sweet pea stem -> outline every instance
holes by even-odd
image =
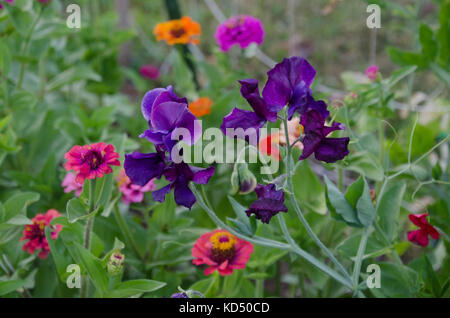
[[[285,237],[289,244],[284,243],[256,236],[250,237],[243,234],[237,231],[220,220],[212,209],[208,207],[203,198],[192,182],[190,187],[196,198],[198,203],[205,211],[214,222],[218,226],[228,231],[234,235],[253,244],[279,249],[295,253],[331,277],[350,289],[353,287],[351,279],[346,278],[341,275],[322,262],[318,260],[312,255],[301,249],[294,241],[287,230],[287,228],[284,219],[280,220],[280,224],[283,230]]]
[[[286,145],[286,156],[285,160],[287,179],[288,190],[291,203],[299,218],[302,223],[310,236],[315,242],[339,269],[343,273],[345,277],[348,281],[352,282],[352,279],[346,270],[343,266],[334,256],[331,252],[320,240],[313,231],[310,226],[303,214],[297,201],[295,197],[294,192],[292,180],[291,161],[291,147],[288,142]],[[285,135],[289,137],[288,127],[288,123],[287,114],[283,117],[284,125]]]

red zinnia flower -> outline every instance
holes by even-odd
[[[52,219],[61,215],[59,212],[53,209],[49,209],[45,214],[37,214],[32,220],[32,224],[26,225],[23,232],[23,236],[19,241],[30,240],[23,245],[23,250],[31,254],[33,254],[36,250],[40,250],[38,257],[42,259],[46,258],[50,251],[47,239],[45,235],[45,227],[49,226]],[[58,234],[62,230],[62,225],[59,224],[52,227],[54,229],[51,233],[51,237],[53,240],[57,238]]]
[[[412,242],[425,247],[429,244],[428,234],[434,239],[439,239],[440,235],[438,231],[431,225],[430,225],[426,219],[428,215],[426,212],[422,214],[409,214],[409,218],[412,223],[420,228],[420,229],[408,232],[408,240]]]
[[[104,174],[108,174],[112,172],[110,165],[120,166],[119,158],[119,154],[114,151],[114,146],[110,144],[106,145],[103,141],[95,144],[82,146],[76,145],[68,152],[63,156],[68,160],[65,165],[65,170],[73,170],[78,173],[76,177],[76,182],[83,184],[85,179],[89,179],[100,178],[104,176]]]
[[[234,269],[240,269],[244,268],[254,250],[253,244],[240,239],[225,230],[219,229],[206,233],[197,240],[192,249],[192,256],[194,257],[193,264],[199,265],[205,264],[210,266],[204,270],[205,275],[210,275],[216,270],[218,270],[220,275],[231,275]]]

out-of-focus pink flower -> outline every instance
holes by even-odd
[[[46,258],[50,251],[47,239],[45,235],[45,227],[51,226],[50,225],[51,220],[61,215],[59,212],[53,209],[49,209],[45,214],[37,214],[32,220],[32,224],[28,225],[25,225],[25,227],[21,241],[28,240],[23,246],[23,250],[33,255],[36,250],[40,250],[38,257],[42,259]],[[51,237],[54,241],[57,237],[62,228],[62,225],[59,224],[52,227]]]
[[[205,233],[197,240],[192,249],[192,256],[194,257],[193,264],[198,265],[207,264],[209,267],[204,270],[204,275],[209,275],[218,270],[221,276],[232,274],[233,270],[245,268],[246,264],[254,250],[253,244],[250,243],[236,237],[227,231],[222,229],[218,229],[211,232]]]
[[[140,186],[132,183],[128,176],[126,174],[124,170],[121,170],[117,178],[119,189],[122,193],[122,202],[128,205],[133,202],[134,203],[142,202],[144,198],[144,193],[156,190],[156,186],[154,183],[154,179],[152,179],[143,186]]]
[[[87,179],[101,178],[106,174],[112,173],[111,165],[120,166],[119,158],[119,154],[114,151],[114,146],[110,144],[106,144],[103,142],[81,146],[77,145],[73,147],[63,156],[68,160],[65,165],[65,170],[73,170],[78,173],[76,176],[76,182],[83,184],[86,178]]]
[[[408,240],[412,242],[421,246],[425,247],[429,244],[429,240],[428,235],[429,235],[434,239],[439,239],[440,235],[438,231],[431,225],[430,225],[426,219],[428,215],[426,212],[422,214],[410,214],[409,217],[410,221],[415,225],[419,227],[419,230],[409,231],[408,234]]]
[[[372,65],[367,68],[365,73],[366,75],[372,82],[375,81],[378,74],[378,66],[376,65]]]
[[[65,176],[61,185],[64,188],[64,192],[67,193],[74,191],[75,191],[75,194],[78,198],[81,194],[83,189],[83,184],[76,182],[76,176],[73,172],[68,172]]]
[[[159,69],[155,66],[148,64],[140,67],[139,71],[141,75],[145,78],[150,79],[157,79],[159,76]]]
[[[296,140],[300,138],[303,133],[303,128],[300,123],[300,118],[296,117],[293,117],[292,119],[288,121],[288,125],[289,143],[292,145]],[[284,123],[281,123],[279,137],[279,141],[280,145],[285,146],[286,144],[286,138],[285,134]],[[299,141],[293,146],[299,148],[301,151],[303,148],[303,144]]]
[[[3,0],[6,2],[12,4],[14,3],[14,0]],[[3,5],[0,1],[0,10],[4,9],[3,8]]]
[[[281,156],[279,148],[280,133],[273,133],[275,134],[268,135],[260,139],[258,146],[259,151],[263,154],[269,156],[278,161],[282,160],[281,159]]]
[[[215,35],[216,40],[222,51],[228,51],[232,45],[238,44],[243,49],[244,49],[254,42],[260,45],[263,41],[265,33],[262,23],[259,19],[248,15],[240,15],[231,17],[218,26]]]

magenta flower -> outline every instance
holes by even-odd
[[[42,259],[46,258],[50,251],[47,239],[45,235],[45,227],[49,227],[51,220],[61,215],[59,212],[53,209],[49,209],[45,214],[37,214],[32,220],[32,224],[26,224],[23,233],[23,235],[20,241],[29,240],[23,246],[23,250],[33,255],[36,250],[40,250],[38,257]],[[62,228],[62,225],[59,224],[52,227],[51,237],[54,241],[57,237]]]
[[[211,232],[205,233],[196,241],[192,249],[192,256],[194,257],[193,264],[198,265],[207,264],[209,267],[204,270],[204,275],[209,275],[218,270],[221,276],[232,274],[233,270],[241,269],[245,268],[246,264],[254,250],[254,248],[252,244],[236,237],[227,231],[222,229],[218,229]]]
[[[75,190],[75,194],[78,198],[81,194],[83,189],[83,184],[78,183],[76,180],[76,176],[73,172],[68,172],[65,176],[61,185],[64,189],[64,193],[69,193]]]
[[[304,129],[304,133],[305,137],[302,141],[304,148],[299,160],[303,160],[309,157],[313,152],[316,159],[330,163],[332,163],[342,159],[349,153],[348,144],[350,140],[348,137],[342,138],[327,138],[327,135],[336,130],[344,130],[346,125],[336,122],[335,121],[331,127],[325,126],[325,119],[316,109],[310,109],[300,117],[300,122]]]
[[[141,75],[145,78],[150,79],[157,79],[159,76],[159,69],[155,66],[147,64],[140,67],[139,71]]]
[[[440,235],[438,231],[431,225],[430,225],[426,219],[428,215],[426,212],[422,214],[410,214],[409,217],[410,221],[415,225],[419,227],[419,230],[409,231],[408,234],[408,240],[412,242],[421,246],[426,247],[429,243],[428,234],[435,240],[439,239]]]
[[[376,65],[372,65],[367,68],[365,73],[366,75],[372,82],[375,81],[378,73],[378,66]]]
[[[14,0],[2,0],[10,4],[13,4],[14,2]],[[0,10],[4,9],[3,8],[3,5],[0,1]]]
[[[265,33],[262,22],[258,19],[249,15],[241,15],[239,16],[233,16],[218,26],[215,35],[216,41],[222,51],[228,51],[232,45],[238,44],[243,49],[247,47],[252,43],[256,43],[259,45],[263,42]]]
[[[117,178],[118,183],[119,185],[119,189],[122,194],[122,202],[128,205],[134,203],[142,202],[144,198],[144,193],[156,190],[156,186],[154,183],[154,179],[152,179],[145,184],[144,186],[140,186],[136,184],[133,184],[129,178],[126,174],[124,170],[121,170]]]
[[[114,151],[114,146],[110,144],[106,144],[103,142],[81,146],[77,145],[72,147],[65,155],[64,157],[68,160],[65,165],[65,170],[73,170],[77,173],[75,181],[83,185],[85,179],[101,178],[106,174],[112,173],[111,165],[120,166],[119,158],[119,154]]]
[[[252,213],[253,214],[264,223],[269,223],[272,217],[281,212],[287,212],[288,210],[284,202],[284,194],[282,190],[276,190],[276,186],[273,184],[267,184],[266,186],[258,185],[255,189],[258,199],[252,203],[246,213],[249,217]]]

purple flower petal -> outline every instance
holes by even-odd
[[[265,124],[266,120],[261,118],[255,113],[251,111],[243,110],[236,108],[234,108],[231,113],[224,117],[221,127],[222,132],[226,135],[230,137],[252,140],[252,136],[256,141],[259,136],[259,129]],[[245,131],[240,133],[237,131],[233,131],[238,136],[234,136],[229,133],[227,135],[227,127],[236,130],[237,128],[241,128]]]
[[[347,137],[343,138],[327,138],[323,139],[315,151],[315,158],[325,162],[332,163],[342,159],[349,154],[348,145],[350,139]]]
[[[266,104],[264,100],[260,95],[258,87],[258,81],[255,79],[245,79],[238,82],[242,85],[240,90],[241,94],[247,101],[258,116],[272,122],[276,122],[277,118],[277,113],[269,111]]]
[[[166,194],[167,194],[171,191],[172,187],[172,184],[169,184],[160,189],[156,190],[152,192],[153,201],[164,202]]]
[[[192,205],[196,202],[196,199],[194,195],[188,186],[188,182],[187,181],[183,182],[183,180],[180,181],[175,183],[174,186],[174,197],[175,201],[178,205],[182,205],[188,208],[189,209],[191,209]]]
[[[198,184],[206,184],[210,181],[209,180],[213,175],[215,171],[215,167],[204,168],[200,168],[191,166],[191,169],[194,174],[193,177],[192,181]]]
[[[288,210],[284,203],[284,194],[282,190],[276,190],[276,186],[273,184],[269,184],[264,186],[259,184],[255,189],[258,199],[251,204],[249,208],[246,212],[248,216],[254,213],[256,218],[261,220],[264,223],[269,223],[271,218],[275,215],[280,212],[287,212]]]
[[[148,183],[151,179],[155,178],[160,178],[164,170],[165,166],[164,159],[161,153],[141,153],[136,151],[131,154],[126,154],[125,157],[124,167],[126,174],[135,185],[143,186]]]
[[[277,112],[289,103],[294,94],[295,88],[304,81],[304,86],[309,88],[313,81],[316,73],[315,69],[311,66],[307,60],[303,58],[294,56],[288,59],[285,59],[268,72],[268,80],[262,92],[263,97],[271,111]]]

